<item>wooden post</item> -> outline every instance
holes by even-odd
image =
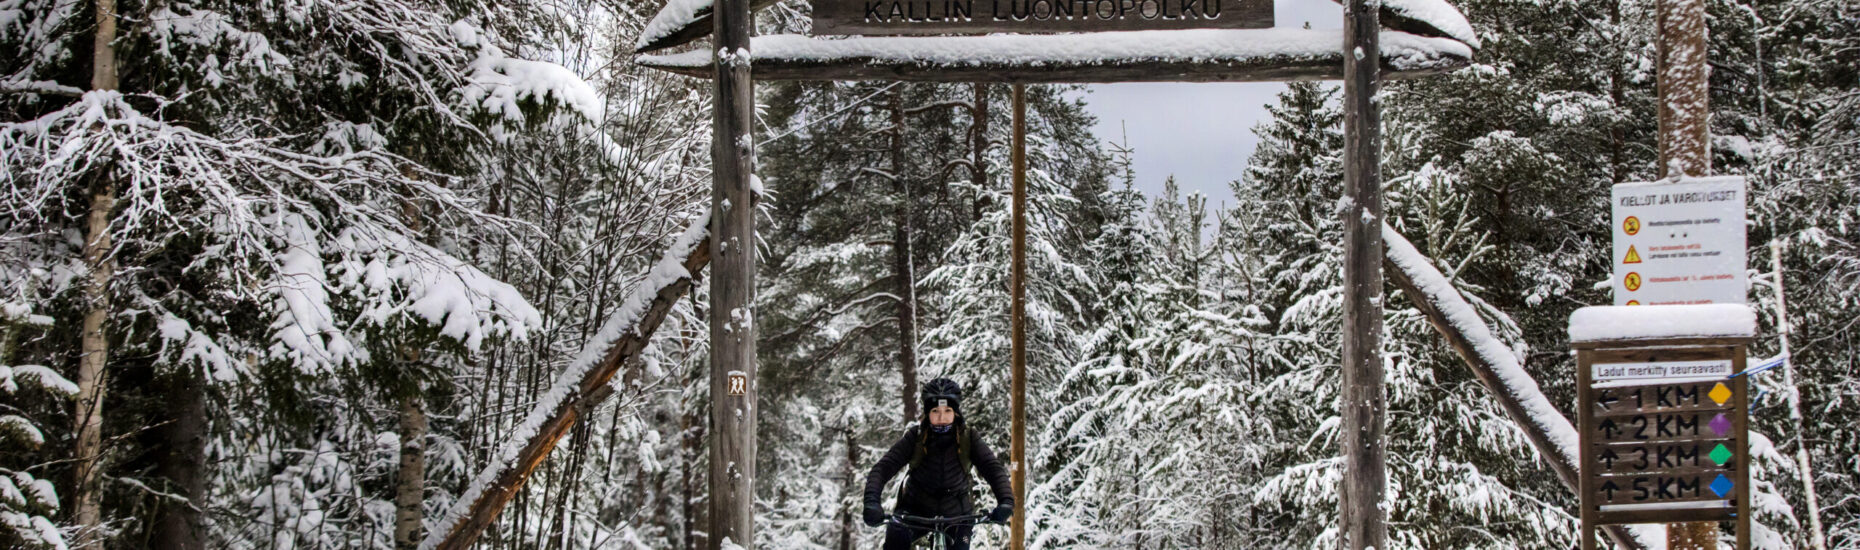
[[[750,72],[750,39],[751,13],[748,0],[717,0],[714,14],[713,50],[715,73],[713,116],[713,251],[709,320],[711,376],[710,515],[709,548],[754,548],[754,484],[757,448],[757,374],[754,311],[756,256],[755,217],[757,197],[754,187],[753,88]]]
[[[1786,247],[1786,242],[1779,239],[1771,241],[1772,265],[1776,296],[1775,307],[1780,355],[1784,362],[1780,367],[1787,392],[1785,397],[1789,405],[1799,480],[1804,490],[1810,529],[1809,537],[1811,550],[1828,550],[1824,529],[1819,517],[1820,505],[1814,480],[1808,439],[1804,435],[1804,418],[1802,413],[1800,392],[1793,378],[1793,362],[1789,338],[1790,328],[1786,306],[1785,277],[1781,259]]]
[[[1350,0],[1346,3],[1344,56],[1345,98],[1345,199],[1339,213],[1344,226],[1344,301],[1342,335],[1342,435],[1340,449],[1346,465],[1340,493],[1340,525],[1343,549],[1387,548],[1387,512],[1383,505],[1386,478],[1384,441],[1386,394],[1379,336],[1382,330],[1382,204],[1379,168],[1379,110],[1375,102],[1379,79],[1378,9],[1366,0]]]
[[[1703,176],[1709,173],[1708,120],[1709,116],[1706,57],[1706,24],[1705,7],[1702,0],[1659,0],[1656,4],[1658,113],[1660,165],[1657,170],[1661,176]],[[1717,525],[1708,521],[1668,525],[1668,548],[1672,550],[1712,549],[1716,547]]]
[[[1011,477],[1016,509],[1010,523],[1010,550],[1024,550],[1025,544],[1027,476],[1026,467],[1026,349],[1025,288],[1026,272],[1025,257],[1027,193],[1026,186],[1026,120],[1025,85],[1016,83],[1013,87],[1013,143],[1012,160],[1013,178],[1010,291],[1011,295],[1011,423],[1011,459],[1013,467]]]
[[[1579,508],[1579,522],[1580,550],[1597,550],[1595,531],[1598,525],[1597,508],[1584,503],[1583,499],[1595,491],[1592,476],[1579,475],[1577,489]],[[1578,350],[1578,398],[1577,402],[1578,426],[1593,426],[1594,409],[1588,405],[1593,402],[1591,393],[1592,385],[1593,352],[1589,350]],[[1583,472],[1594,471],[1595,454],[1589,450],[1591,442],[1587,432],[1578,429],[1578,442],[1580,467]]]

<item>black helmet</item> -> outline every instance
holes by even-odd
[[[962,391],[959,383],[947,378],[936,378],[925,384],[920,393],[926,416],[931,409],[941,405],[946,405],[960,413],[960,403],[962,396]]]

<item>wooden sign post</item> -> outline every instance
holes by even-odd
[[[1750,549],[1750,499],[1747,377],[1745,371],[1746,349],[1755,336],[1755,313],[1740,304],[1687,306],[1621,306],[1584,308],[1571,317],[1571,339],[1578,356],[1578,428],[1580,451],[1581,549],[1596,549],[1595,533],[1600,526],[1641,523],[1701,523],[1734,522],[1738,550]]]

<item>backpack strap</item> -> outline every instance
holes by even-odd
[[[928,431],[924,430],[919,427],[912,428],[919,435],[918,440],[909,463],[912,474],[921,468],[921,465],[927,453],[927,443]]]
[[[971,443],[973,436],[972,432],[964,426],[959,428],[958,439],[958,450],[961,469],[965,478],[971,478],[972,463],[971,456]]]

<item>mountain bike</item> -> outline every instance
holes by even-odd
[[[926,517],[898,514],[885,516],[887,523],[911,529],[930,531],[929,535],[916,541],[915,546],[932,550],[947,550],[952,531],[960,527],[971,527],[988,523],[1001,523],[986,521],[987,514],[978,513],[969,515],[948,517]]]

